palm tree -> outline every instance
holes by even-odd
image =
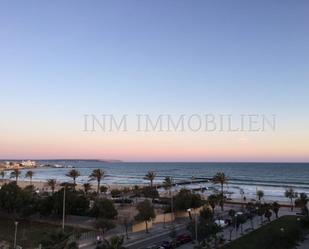
[[[268,204],[264,204],[265,212],[264,216],[266,217],[269,222],[271,221],[272,211],[271,213],[272,205]]]
[[[219,200],[218,195],[212,194],[213,195],[209,195],[207,199],[208,203],[211,207],[213,211],[213,213],[215,212],[215,208],[216,206],[219,202]]]
[[[108,192],[108,187],[103,185],[104,186],[100,186],[100,193],[106,194],[107,190]]]
[[[88,193],[91,189],[91,184],[89,183],[84,183],[83,185],[85,194],[87,195]]]
[[[34,174],[34,172],[30,170],[31,171],[27,171],[25,175],[26,178],[30,178],[30,185],[32,185],[32,178]]]
[[[280,210],[280,204],[277,202],[273,202],[272,206],[272,210],[274,211],[276,218],[278,218],[279,208]]]
[[[100,185],[101,181],[104,177],[105,176],[105,172],[103,170],[99,169],[94,169],[90,175],[89,178],[90,176],[90,180],[96,180],[97,182],[97,194],[101,193],[100,192]]]
[[[309,201],[309,199],[306,193],[301,193],[299,196],[299,198],[295,200],[295,205],[300,208],[301,208],[302,214],[307,215],[308,217],[309,213],[307,205]]]
[[[171,190],[173,185],[173,181],[171,177],[165,177],[164,182],[163,180],[163,185],[164,189],[168,191],[171,199],[171,217],[173,221],[173,197],[172,192]]]
[[[172,187],[172,178],[170,177],[165,177],[165,179],[163,181],[163,185],[164,189],[169,191],[169,193]]]
[[[54,179],[48,179],[47,181],[47,185],[51,188],[52,192],[52,194],[54,194],[55,188],[57,184],[56,180]]]
[[[265,210],[265,205],[260,204],[262,203],[257,203],[256,206],[257,215],[261,217],[261,226],[263,223],[263,217],[265,214],[266,208]]]
[[[298,193],[293,190],[295,189],[291,188],[288,188],[285,192],[285,197],[290,199],[291,209],[292,212],[294,207],[293,203],[293,199],[298,197]]]
[[[246,205],[246,209],[248,214],[248,218],[250,219],[251,227],[252,231],[254,228],[253,219],[256,213],[256,207],[252,202],[248,202]]]
[[[150,182],[150,186],[153,187],[153,182],[156,176],[156,173],[154,171],[150,171],[145,175],[144,179],[147,180],[151,181]]]
[[[68,177],[69,177],[73,179],[74,188],[75,190],[76,180],[80,175],[80,172],[77,170],[73,169],[69,171],[66,175]]]
[[[221,198],[220,203],[221,209],[223,212],[224,198],[224,184],[227,184],[228,180],[228,178],[223,172],[219,172],[213,177],[212,181],[216,184],[220,184],[221,188]]]
[[[108,240],[104,240],[104,243],[102,247],[100,248],[105,249],[125,249],[124,245],[123,247],[124,239],[122,235],[122,237],[118,236],[113,236]]]
[[[18,179],[21,174],[20,170],[19,169],[15,169],[11,172],[10,177],[11,178],[15,178],[16,184],[18,183]]]
[[[134,185],[133,190],[133,192],[135,197],[135,201],[137,204],[138,200],[138,197],[142,196],[141,195],[141,190],[139,186],[138,185]]]
[[[261,200],[264,196],[264,191],[260,190],[259,189],[256,193],[256,194],[258,198],[260,202]]]
[[[235,219],[236,211],[234,209],[230,209],[228,213],[231,219],[232,223],[232,224],[235,223]],[[235,225],[231,225],[229,231],[229,241],[233,240],[232,239],[232,233],[234,229],[234,226]]]

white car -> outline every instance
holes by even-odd
[[[228,224],[224,221],[226,220],[218,220],[220,219],[214,221],[214,223],[218,225],[218,226],[223,228],[227,226]]]

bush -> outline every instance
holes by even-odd
[[[48,232],[42,239],[40,243],[41,243],[44,249],[52,249],[65,248],[65,247],[68,242],[68,241],[71,234],[72,233],[62,232],[62,230],[55,230],[57,231]]]
[[[67,189],[66,192],[66,214],[73,215],[79,215],[83,216],[88,214],[89,210],[89,201],[82,192],[75,191],[71,189]],[[54,195],[43,198],[39,200],[37,209],[41,215],[50,215],[54,214],[61,215],[63,211],[63,189],[60,190],[54,193]]]
[[[110,200],[106,198],[102,198],[104,199],[97,199],[94,203],[93,207],[90,212],[91,215],[97,218],[110,219],[114,219],[118,214],[113,202]]]
[[[114,198],[121,197],[121,192],[122,194],[121,190],[117,189],[113,189],[112,191],[111,189],[111,196]]]
[[[177,210],[181,210],[185,211],[190,208],[197,208],[203,205],[203,202],[200,195],[199,194],[191,193],[192,192],[186,189],[181,189],[179,193],[175,196],[175,207]]]
[[[24,189],[22,189],[14,182],[11,183],[3,185],[0,190],[0,209],[1,209],[9,213],[14,213],[12,212],[18,213],[24,216],[30,215],[36,212],[37,200],[37,194],[33,191],[33,187],[29,186]]]

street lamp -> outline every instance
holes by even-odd
[[[194,221],[195,225],[195,241],[197,245],[198,243],[198,218],[196,212],[194,217],[195,219],[195,223]],[[187,211],[191,220],[192,220],[191,210],[192,211],[189,207],[189,209],[187,209]]]
[[[241,207],[243,211],[244,206],[244,202],[243,204],[244,200],[244,190],[242,189],[240,189],[241,201]]]
[[[187,211],[189,215],[190,220],[192,220],[191,209],[189,209],[191,208],[187,209]]]
[[[14,249],[16,249],[17,235],[17,230],[18,222],[16,221],[14,222],[15,226],[15,230],[14,243]]]
[[[235,221],[235,225],[236,239],[238,236],[238,214],[237,212],[234,216]]]
[[[173,179],[171,176],[171,184],[172,182],[170,191],[171,199],[171,221],[173,225],[175,219],[174,212],[173,196]]]
[[[65,199],[66,195],[65,197],[66,193],[66,186],[64,186],[63,202],[63,210],[62,225],[62,229],[64,232],[65,220]]]
[[[165,215],[166,213],[164,209],[163,211],[163,228],[167,227],[165,225]]]

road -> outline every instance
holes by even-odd
[[[126,243],[124,246],[128,249],[144,249],[148,247],[156,244],[159,244],[165,240],[169,240],[170,239],[169,235],[170,231],[169,230],[156,234],[151,235],[153,236],[145,237],[144,239],[140,239],[134,242]],[[189,233],[188,232],[185,227],[186,226],[182,226],[177,229],[176,228],[177,234]]]

